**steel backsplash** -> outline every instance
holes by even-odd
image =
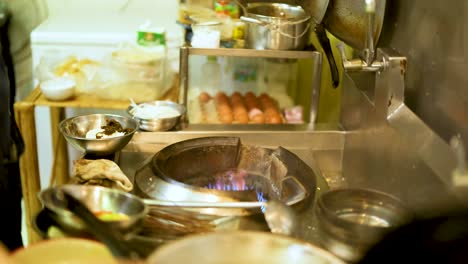
[[[379,73],[371,72],[356,72],[344,74],[343,86],[341,123],[346,133],[342,164],[342,173],[348,187],[367,187],[390,193],[400,198],[419,214],[425,216],[451,208],[463,206],[462,197],[452,183],[451,178],[452,172],[456,165],[454,153],[448,144],[409,108],[405,105],[404,90],[405,86],[404,82],[406,71],[406,60],[394,53],[396,63]],[[380,50],[380,56],[386,53]]]
[[[466,145],[468,141],[468,116],[466,112],[468,108],[468,55],[466,48],[468,44],[468,36],[466,32],[468,23],[468,0],[454,0],[447,2],[432,0],[393,0],[388,3],[384,26],[379,45],[381,47],[391,47],[407,57],[408,62],[405,93],[407,106],[426,123],[432,129],[447,142],[453,136],[459,134]]]

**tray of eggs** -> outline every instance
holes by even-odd
[[[278,105],[277,101],[266,93],[256,95],[252,92],[248,92],[244,94],[237,92],[228,95],[223,92],[218,92],[214,95],[204,92],[200,92],[197,97],[191,100],[189,107],[189,122],[203,124],[283,124],[287,122]]]

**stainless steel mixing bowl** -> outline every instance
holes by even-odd
[[[119,115],[105,114],[92,114],[88,115],[85,115],[68,118],[60,122],[59,127],[60,131],[69,143],[78,150],[90,155],[99,156],[109,155],[119,151],[129,142],[138,128],[138,122],[131,118]],[[122,136],[98,139],[86,139],[86,133],[91,130],[100,128],[108,123],[110,119],[113,119],[120,123],[123,128],[129,128],[130,132]]]
[[[114,220],[108,222],[114,229],[119,231],[125,235],[135,234],[141,229],[143,218],[147,214],[148,209],[143,201],[134,195],[117,190],[99,186],[93,186],[68,184],[62,186],[45,189],[39,193],[39,198],[42,204],[56,215],[55,220],[59,222],[60,227],[68,234],[80,236],[90,234],[87,230],[84,223],[72,212],[68,210],[62,199],[59,199],[56,195],[62,190],[66,191],[82,202],[93,212],[97,214],[105,212],[109,213],[125,215],[125,218]]]
[[[317,219],[320,242],[322,246],[343,259],[347,261],[354,262],[358,261],[367,251],[372,246],[380,240],[386,234],[396,228],[408,222],[412,219],[412,212],[398,199],[388,194],[379,191],[368,189],[359,189],[339,189],[328,191],[319,197],[315,209]]]
[[[167,131],[171,129],[176,126],[179,121],[181,116],[185,114],[186,110],[185,106],[174,102],[168,101],[154,101],[150,102],[146,102],[139,105],[144,104],[159,107],[159,106],[172,108],[177,111],[179,115],[171,117],[163,118],[140,118],[134,114],[136,106],[131,105],[127,108],[127,112],[133,119],[137,120],[139,124],[139,128],[146,131]]]
[[[317,263],[328,264],[345,264],[340,259],[328,252],[313,245],[290,237],[262,232],[248,231],[221,231],[189,236],[169,243],[160,247],[147,258],[147,263],[151,263],[166,264],[164,263],[179,264],[192,263],[194,262],[206,264],[257,263],[284,263],[307,264]]]

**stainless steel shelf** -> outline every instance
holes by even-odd
[[[316,122],[320,92],[322,65],[322,53],[315,51],[305,51],[283,50],[266,50],[244,49],[220,48],[211,49],[207,48],[194,48],[187,46],[180,47],[180,63],[179,67],[180,77],[180,83],[181,87],[179,95],[179,102],[187,106],[187,100],[189,85],[189,59],[190,55],[208,56],[246,57],[266,58],[287,59],[307,59],[313,61],[310,71],[311,77],[311,97],[309,109],[309,116],[310,116],[308,124],[304,127],[308,130],[313,130]],[[189,125],[185,115],[183,122],[185,126]]]
[[[280,50],[266,50],[244,49],[220,48],[214,49],[200,48],[184,47],[181,49],[186,49],[189,55],[221,56],[244,57],[278,58],[299,59],[318,59],[321,57],[321,53],[314,51],[302,51]]]

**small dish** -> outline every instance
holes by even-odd
[[[61,101],[66,100],[72,98],[75,94],[75,89],[76,83],[72,78],[68,77],[60,77],[41,82],[40,89],[44,95],[48,100],[57,101]]]

